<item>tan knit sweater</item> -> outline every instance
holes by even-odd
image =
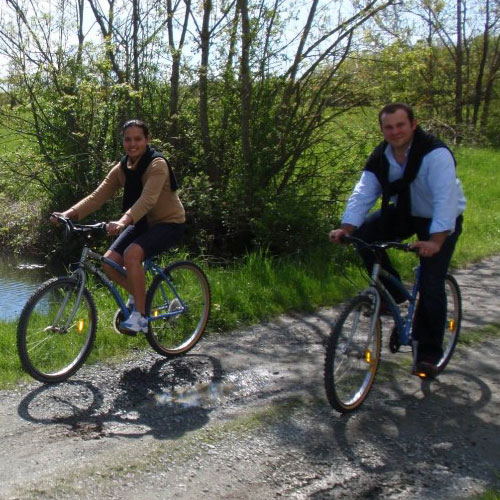
[[[126,212],[132,219],[134,224],[146,214],[149,226],[158,223],[185,223],[185,213],[184,208],[176,192],[170,189],[170,176],[166,162],[161,158],[156,158],[149,165],[142,177],[143,190],[141,196],[131,208]],[[111,170],[95,191],[72,207],[76,212],[78,221],[97,210],[121,188],[125,186],[125,176],[118,162]],[[135,168],[138,160],[133,164],[129,164],[126,168]]]

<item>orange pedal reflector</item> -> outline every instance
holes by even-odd
[[[84,320],[82,319],[80,319],[77,324],[77,327],[78,333],[82,333],[82,332],[84,328]]]

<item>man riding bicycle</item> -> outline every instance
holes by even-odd
[[[443,353],[442,346],[446,317],[445,279],[455,246],[462,229],[463,213],[466,203],[460,182],[457,178],[455,159],[445,144],[419,127],[411,107],[402,103],[393,103],[383,107],[379,114],[379,123],[384,139],[374,150],[368,159],[362,174],[347,203],[340,228],[332,230],[329,235],[330,242],[339,243],[344,235],[353,235],[367,242],[406,239],[416,234],[418,239],[411,247],[417,248],[421,261],[420,298],[415,318],[414,335],[418,343],[416,371],[434,377],[438,374],[437,364]],[[399,275],[392,265],[388,256],[384,255],[382,267],[399,279]],[[398,302],[405,300],[386,279],[382,281]],[[360,250],[367,267],[370,271],[373,265],[372,253]],[[379,197],[383,197],[381,209],[367,215]]]

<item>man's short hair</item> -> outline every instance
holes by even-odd
[[[391,114],[401,109],[406,112],[410,122],[414,122],[414,113],[412,108],[408,104],[402,103],[392,103],[384,106],[379,113],[378,118],[379,116],[379,124],[382,125],[381,119],[383,114]]]

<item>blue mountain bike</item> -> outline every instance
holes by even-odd
[[[42,284],[28,300],[21,313],[17,331],[17,347],[23,369],[37,380],[46,383],[61,382],[75,373],[86,360],[94,344],[97,328],[97,309],[91,292],[87,286],[89,273],[110,292],[118,307],[113,319],[113,327],[121,333],[119,324],[131,314],[115,286],[99,267],[102,262],[108,264],[125,276],[126,270],[109,259],[92,250],[89,246],[92,237],[106,233],[106,224],[79,225],[64,217],[58,217],[67,237],[83,236],[84,242],[79,261],[71,266],[73,270],[69,276],[53,278]],[[146,314],[148,321],[147,339],[152,348],[160,354],[167,357],[181,355],[192,349],[204,333],[210,315],[211,291],[206,275],[198,265],[186,260],[171,263],[165,267],[159,266],[154,259],[147,259],[144,264],[149,285],[146,296]]]
[[[324,381],[327,398],[332,407],[342,413],[351,412],[359,408],[369,394],[375,379],[381,356],[382,334],[380,311],[382,301],[387,306],[394,322],[394,326],[389,340],[389,350],[393,353],[398,352],[402,346],[409,346],[413,354],[412,373],[423,378],[427,375],[415,371],[418,342],[413,336],[413,322],[419,295],[420,266],[416,267],[413,286],[409,292],[401,282],[381,267],[381,258],[386,249],[395,249],[408,252],[415,251],[407,243],[391,242],[369,244],[355,237],[345,236],[343,241],[354,245],[358,251],[362,248],[373,253],[375,260],[370,279],[369,286],[346,304],[341,311],[328,339],[324,369]],[[437,365],[440,373],[445,368],[452,356],[459,337],[462,314],[461,294],[458,284],[453,276],[448,274],[445,281],[447,304],[447,316],[443,346],[443,355]],[[407,314],[403,313],[389,292],[380,281],[381,275],[392,282],[408,301]]]

